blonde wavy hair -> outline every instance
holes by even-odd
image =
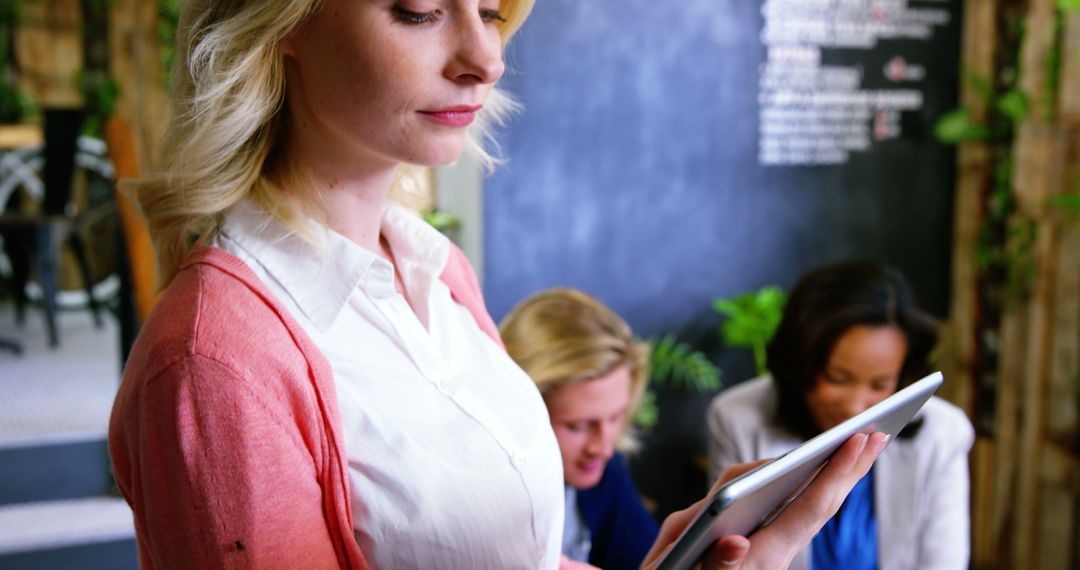
[[[134,193],[146,218],[157,253],[162,286],[167,285],[192,249],[213,239],[218,233],[223,213],[247,195],[298,234],[305,236],[303,218],[312,214],[323,220],[320,196],[296,189],[304,186],[304,173],[289,164],[282,134],[286,126],[284,62],[279,43],[319,8],[322,0],[188,0],[182,9],[177,34],[177,57],[173,72],[173,113],[161,146],[161,168],[154,174],[125,184],[125,190]],[[485,148],[492,148],[491,129],[516,108],[515,102],[495,89],[466,137],[466,152],[473,152],[489,170],[498,160]],[[535,0],[502,0],[500,11],[505,21],[498,24],[504,47],[528,16]],[[424,168],[403,164],[399,168],[390,195],[419,187]]]
[[[520,303],[501,322],[499,329],[509,355],[531,378],[544,395],[559,386],[589,381],[603,376],[620,366],[627,366],[631,380],[630,406],[623,432],[616,447],[623,452],[635,451],[639,446],[630,419],[641,402],[646,385],[650,345],[636,339],[627,323],[602,303],[582,291],[566,288],[554,288],[531,296]]]

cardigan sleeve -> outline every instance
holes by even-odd
[[[290,402],[280,402],[219,362],[194,354],[166,368],[143,386],[136,418],[131,418],[125,461],[132,474],[122,491],[136,509],[141,567],[148,568],[335,568],[346,564],[345,553],[337,551],[324,511],[323,497],[316,471],[318,442],[304,440],[314,432],[297,425],[302,414],[290,414]]]

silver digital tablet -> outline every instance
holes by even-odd
[[[941,372],[936,372],[898,391],[886,399],[844,422],[804,443],[791,451],[732,480],[715,491],[704,503],[702,508],[657,567],[662,570],[679,570],[690,567],[698,561],[709,545],[722,536],[733,535],[748,535],[774,518],[809,484],[835,451],[854,434],[880,431],[894,438],[911,420],[943,382]]]

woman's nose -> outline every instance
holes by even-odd
[[[458,19],[459,25],[455,26],[456,40],[456,50],[446,70],[447,77],[453,81],[477,84],[493,84],[501,77],[505,68],[502,56],[502,44],[500,36],[491,25],[483,20],[477,12]]]
[[[858,392],[848,397],[844,403],[844,411],[847,419],[853,417],[866,410],[872,403],[872,399],[871,395],[867,393]]]

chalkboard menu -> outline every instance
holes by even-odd
[[[682,0],[678,2],[542,0],[509,50],[505,86],[525,107],[499,137],[507,161],[484,184],[484,284],[490,309],[497,320],[525,295],[559,284],[588,290],[624,316],[642,337],[674,332],[712,353],[729,385],[753,375],[749,356],[720,346],[709,301],[770,284],[788,287],[809,268],[838,258],[865,257],[889,263],[908,275],[923,306],[942,317],[947,311],[955,154],[932,138],[934,120],[957,104],[961,3],[957,0]],[[658,500],[661,515],[705,489],[704,475],[672,472],[671,464],[687,464],[704,451],[704,407],[710,395],[661,394],[661,423],[638,463],[668,463],[663,473],[638,472],[644,492]],[[674,481],[683,491],[665,490]]]

